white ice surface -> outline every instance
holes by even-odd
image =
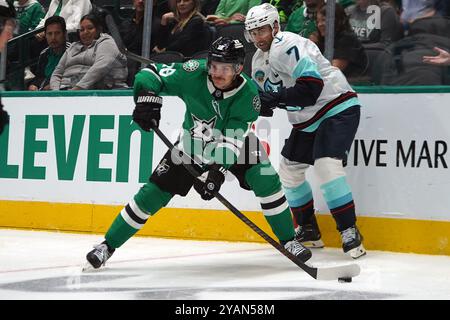
[[[265,244],[181,240],[135,237],[115,252],[104,269],[88,273],[80,273],[87,252],[96,244],[102,241],[103,236],[0,229],[0,299],[193,299],[234,300],[325,299],[450,299],[450,257],[370,251],[365,257],[355,261],[347,257],[338,249],[315,249],[310,263],[315,266],[323,266],[358,262],[362,271],[351,283],[340,283],[336,281],[316,281],[269,245]]]

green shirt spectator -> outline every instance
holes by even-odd
[[[303,2],[303,0],[263,0],[262,3],[269,3],[276,7],[279,13],[280,19],[280,23],[286,23],[291,13],[298,8],[302,6]]]
[[[353,0],[339,0],[338,3],[345,9],[351,5],[355,4],[355,1]]]
[[[249,9],[257,5],[261,4],[261,0],[220,0],[216,10],[215,15],[207,16],[207,21],[212,22],[217,25],[219,25],[236,22],[245,22],[245,16]]]
[[[41,20],[45,15],[45,10],[39,2],[35,0],[19,0],[14,2],[14,6],[16,10],[17,14],[17,18],[19,22],[19,34],[21,34],[34,30]]]
[[[315,20],[315,16],[316,8],[322,4],[322,0],[305,0],[303,5],[299,8],[294,11],[289,17],[285,31],[292,32],[298,34],[303,37],[308,38],[312,33],[317,31],[317,28]]]

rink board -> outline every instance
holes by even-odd
[[[5,93],[3,102],[11,117],[11,125],[0,138],[0,227],[43,229],[80,232],[104,233],[116,215],[147,179],[166,149],[156,136],[141,131],[130,119],[133,103],[130,91],[99,92]],[[400,91],[361,88],[360,99],[363,106],[360,127],[349,155],[347,171],[356,205],[359,225],[365,237],[365,246],[370,249],[450,255],[450,175],[448,169],[450,161],[447,144],[450,139],[450,129],[447,124],[450,117],[450,89],[440,89],[421,94],[414,89]],[[186,198],[176,197],[138,233],[150,236],[247,241],[263,241],[217,201],[204,202],[192,190]],[[283,142],[290,130],[284,113],[278,111],[273,118],[259,118],[254,128],[257,135],[270,146],[270,157],[274,167],[278,169],[279,157]],[[251,192],[238,190],[237,180],[229,176],[220,193],[273,237],[260,211],[259,204]],[[173,142],[176,138],[183,118],[183,102],[176,97],[165,97],[160,128]],[[339,238],[315,180],[314,171],[308,170],[307,174],[313,188],[324,240],[327,246],[340,246]]]

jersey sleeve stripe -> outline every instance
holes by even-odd
[[[296,79],[296,83],[304,81],[317,83],[318,84],[322,87],[324,86],[324,83],[322,79],[315,78],[315,77],[306,76],[302,76]]]
[[[300,77],[305,76],[313,77],[319,79],[323,79],[318,71],[317,64],[308,57],[303,57],[303,58],[299,60],[296,66],[293,71],[292,76],[295,79]]]

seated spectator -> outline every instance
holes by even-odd
[[[354,6],[349,7],[348,11],[349,22],[358,38],[363,44],[370,44],[373,46],[384,47],[401,38],[403,32],[399,17],[398,16],[395,9],[388,3],[377,0],[357,0]],[[371,9],[371,6],[375,6],[380,9],[380,20],[376,20],[377,17],[373,18],[377,11]]]
[[[46,90],[50,90],[50,79],[54,70],[58,64],[61,58],[70,44],[66,40],[67,32],[64,18],[57,16],[52,16],[45,21],[45,34],[48,47],[43,50],[40,54],[36,70],[34,70],[35,78],[30,83],[27,89],[31,91]]]
[[[450,66],[450,54],[448,51],[435,47],[434,50],[439,54],[436,56],[423,56],[423,62],[426,63],[435,65]]]
[[[416,20],[423,18],[436,16],[438,14],[434,5],[434,0],[402,0],[402,10],[400,18],[403,25],[405,32],[406,36],[409,32],[409,28],[412,23]]]
[[[304,0],[304,5],[294,11],[289,17],[285,30],[291,32],[298,34],[303,37],[308,38],[312,33],[317,32],[316,19],[316,10],[324,4],[323,0]]]
[[[108,89],[123,88],[127,87],[126,83],[127,75],[127,64],[126,57],[121,53],[112,37],[102,32],[102,24],[99,18],[93,14],[89,14],[82,17],[80,21],[79,41],[72,43],[63,55],[52,75],[50,81],[50,86],[51,90],[76,90],[99,89]]]
[[[90,0],[51,0],[48,10],[44,18],[40,22],[36,28],[40,28],[44,26],[46,19],[54,15],[63,17],[65,19],[66,23],[67,32],[70,40],[72,40],[71,34],[76,34],[80,26],[80,19],[87,14],[92,10],[92,5]],[[45,34],[42,32],[37,35],[37,39],[41,41],[45,39]]]
[[[16,19],[15,21],[16,13],[14,7],[9,3],[5,0],[0,0],[0,51],[1,53],[7,44],[7,43],[13,36],[14,29],[16,28]],[[1,117],[1,110],[0,115]]]
[[[335,28],[334,53],[332,61],[332,65],[340,69],[346,77],[355,77],[362,76],[366,70],[368,61],[363,47],[350,25],[344,10],[339,4],[336,4],[335,19]],[[316,40],[320,51],[324,52],[326,17],[326,7],[325,5],[318,9],[316,17],[316,21],[319,33],[311,35],[310,40]],[[317,35],[316,39],[312,38]]]
[[[336,0],[336,2],[340,4],[345,10],[346,14],[348,14],[348,11],[347,11],[349,7],[353,6],[355,4],[355,0]]]
[[[245,20],[245,16],[250,8],[257,5],[261,4],[261,0],[220,0],[214,15],[210,15],[206,17],[207,21],[216,25],[225,25],[231,23],[243,23]]]
[[[213,15],[216,11],[218,5],[220,1],[221,0],[201,0],[201,12],[205,17],[209,15]]]
[[[204,40],[207,39],[207,32],[204,18],[200,12],[200,4],[199,0],[176,0],[176,7],[174,11],[162,15],[159,42],[153,49],[153,51],[158,53],[166,51],[176,51],[181,53],[186,56],[190,56],[199,51],[206,50],[210,45]]]
[[[134,14],[131,18],[124,20],[118,27],[122,40],[126,48],[130,51],[136,54],[141,55],[142,51],[142,43],[144,20],[145,0],[133,0]],[[158,2],[153,0],[152,20],[151,33],[151,49],[156,45],[158,36],[160,32],[161,23],[161,19],[156,15],[157,10],[156,9]]]
[[[447,17],[443,17],[437,14],[432,15],[427,15],[423,17],[415,19],[408,24],[408,34],[406,35],[412,36],[418,34],[429,34],[449,38],[450,32],[450,21]]]
[[[302,0],[262,0],[261,4],[262,3],[269,3],[276,7],[279,13],[280,19],[280,23],[286,23],[291,13],[302,5]]]
[[[19,0],[14,2],[14,6],[16,10],[17,14],[17,18],[19,23],[19,34],[21,34],[34,30],[41,20],[45,15],[45,10],[39,2],[35,0]]]
[[[408,34],[403,38],[393,43],[381,54],[377,60],[377,66],[376,83],[384,85],[448,85],[450,81],[449,67],[445,66],[446,53],[435,49],[438,48],[449,52],[450,48],[450,20],[435,14],[431,16],[429,14],[433,9],[428,6],[428,10],[422,11],[423,15],[420,19],[417,15],[413,18],[408,21],[410,21]],[[436,59],[431,58],[436,51],[440,52]],[[444,64],[432,63],[438,61]]]
[[[118,27],[124,45],[129,51],[138,55],[142,55],[142,45],[144,21],[145,4],[145,0],[133,0],[134,14],[131,18],[124,20]],[[151,34],[151,39],[150,48],[154,48],[159,41],[157,40],[160,34],[161,23],[161,19],[158,15],[163,10],[167,10],[165,13],[169,12],[168,2],[154,1],[153,2]],[[139,71],[141,63],[128,59],[128,78],[127,83],[132,86],[135,74]]]

